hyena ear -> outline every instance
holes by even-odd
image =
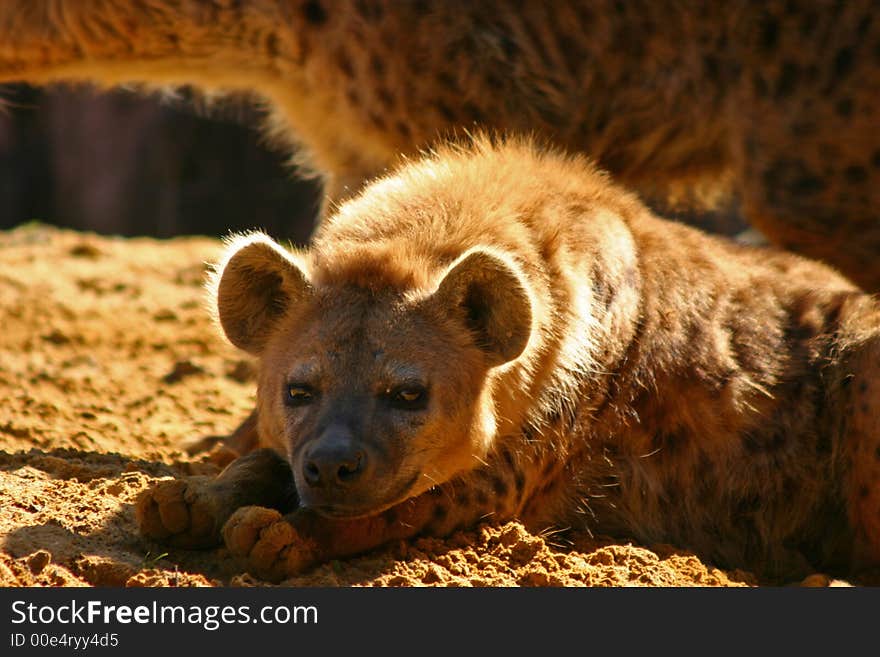
[[[252,354],[260,353],[276,324],[293,304],[307,297],[311,290],[304,264],[297,255],[286,250],[263,234],[255,233],[235,238],[229,242],[225,259],[217,267],[211,283],[216,316],[230,343]]]
[[[510,257],[500,253],[478,248],[468,251],[452,264],[440,283],[433,297],[443,311],[454,317],[461,318],[474,337],[477,345],[487,356],[490,366],[497,366],[517,358],[525,348],[532,331],[532,305],[524,277],[519,268]]]

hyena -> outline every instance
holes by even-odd
[[[300,160],[325,177],[329,199],[342,200],[404,156],[412,156],[442,136],[481,128],[506,133],[535,133],[570,151],[587,153],[626,185],[652,197],[681,196],[724,179],[740,200],[745,217],[777,245],[825,260],[871,292],[880,289],[880,129],[880,21],[871,0],[829,1],[710,2],[586,0],[414,0],[0,0],[0,81],[46,82],[82,79],[104,84],[192,85],[206,91],[246,90],[264,98],[270,111],[269,130],[285,143],[297,143]]]
[[[845,572],[880,560],[880,396],[880,307],[875,299],[826,266],[783,251],[739,245],[663,219],[580,156],[564,155],[526,140],[477,138],[471,145],[445,146],[373,182],[323,222],[310,249],[290,252],[260,233],[233,238],[214,276],[212,297],[219,323],[231,343],[258,357],[258,447],[216,477],[160,482],[140,498],[136,513],[144,536],[187,548],[224,542],[257,575],[278,580],[317,563],[420,534],[443,536],[481,521],[518,519],[530,530],[577,528],[651,544],[663,542],[689,549],[720,566],[748,568],[768,578],[796,577],[814,568]]]

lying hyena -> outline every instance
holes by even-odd
[[[880,428],[875,406],[880,389],[874,377],[880,354],[880,305],[827,267],[781,252],[738,246],[657,217],[582,159],[545,152],[524,143],[491,144],[482,139],[467,149],[445,148],[374,183],[325,222],[309,252],[288,252],[260,233],[232,240],[214,281],[217,317],[231,343],[259,357],[258,416],[262,447],[233,463],[217,478],[161,482],[139,499],[136,517],[145,536],[180,546],[208,546],[222,541],[258,575],[277,580],[320,562],[423,533],[441,536],[483,520],[520,519],[531,531],[575,527],[640,541],[675,543],[721,565],[748,568],[767,576],[793,577],[815,567],[841,571],[880,559]]]

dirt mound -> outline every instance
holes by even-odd
[[[207,265],[222,249],[219,240],[183,238],[168,241],[105,238],[30,225],[0,235],[0,430],[0,586],[163,586],[262,585],[235,564],[223,548],[198,552],[167,549],[139,538],[131,508],[138,493],[158,478],[217,472],[220,454],[188,454],[186,445],[207,434],[228,434],[254,405],[252,364],[221,339],[206,310],[202,285]],[[358,558],[328,563],[286,584],[390,586],[594,586],[598,585],[725,586],[757,583],[748,573],[728,573],[706,565],[695,557],[664,546],[644,547],[575,535],[532,535],[514,522],[499,527],[483,526],[440,540],[424,538],[396,544]]]

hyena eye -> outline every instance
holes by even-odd
[[[424,409],[427,405],[427,391],[423,386],[407,385],[390,390],[387,394],[392,406],[402,410],[419,410]]]
[[[287,384],[286,389],[285,400],[288,405],[295,406],[299,406],[306,405],[314,401],[316,394],[312,387],[304,384]]]

